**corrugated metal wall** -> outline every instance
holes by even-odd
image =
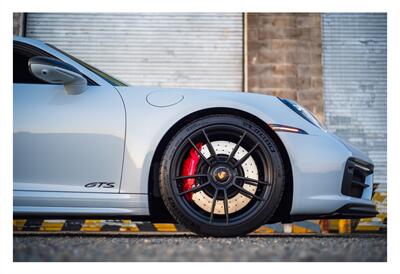
[[[243,19],[241,13],[147,13],[143,14],[121,13],[75,13],[71,14],[61,13],[28,13],[27,18],[26,36],[46,41],[99,68],[133,85],[177,87],[212,88],[218,89],[243,90]]]
[[[323,49],[323,70],[326,125],[331,130],[368,154],[375,164],[375,182],[380,183],[382,188],[386,191],[387,146],[386,141],[387,133],[387,85],[386,81],[387,51],[387,23],[386,14],[349,14],[332,13],[322,15]]]

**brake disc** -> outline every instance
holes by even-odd
[[[244,207],[249,203],[251,199],[247,197],[240,193],[238,193],[229,199],[228,200],[228,214],[233,213],[238,211]],[[193,202],[197,204],[201,208],[206,211],[210,213],[212,205],[212,197],[211,197],[203,191],[199,191],[194,193],[192,197]],[[247,160],[243,162],[241,166],[243,170],[245,177],[253,179],[258,180],[259,178],[257,167],[254,159],[250,156]],[[211,143],[217,155],[218,154],[223,154],[229,156],[233,150],[236,145],[235,143],[227,141],[213,141]],[[215,205],[214,214],[225,214],[225,210],[223,200],[217,200]],[[248,151],[239,145],[239,148],[233,157],[234,159],[239,160],[245,155],[246,155]],[[253,194],[255,193],[257,188],[256,186],[244,183],[243,188]],[[203,145],[201,149],[201,153],[208,159],[211,155],[208,149],[207,145]]]

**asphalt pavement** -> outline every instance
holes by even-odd
[[[252,236],[232,238],[217,238],[193,236],[172,235],[168,236],[146,236],[138,235],[134,236],[58,235],[46,235],[16,234],[14,238],[14,262],[26,261],[157,261],[228,261],[232,262],[253,261],[353,261],[378,262],[387,260],[387,242],[385,234],[376,235],[330,236],[316,236],[308,235],[298,236],[280,235]]]

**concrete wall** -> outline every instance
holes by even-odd
[[[319,14],[310,14],[300,13],[294,14],[286,13],[282,14],[274,13],[249,13],[247,16],[247,58],[248,80],[247,84],[249,92],[264,93],[296,100],[301,104],[310,110],[322,121],[324,120],[323,103],[322,62],[321,31],[321,19]]]
[[[13,13],[13,35],[17,35],[22,36],[24,33],[24,17],[23,13]]]

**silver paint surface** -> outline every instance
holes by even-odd
[[[13,92],[14,108],[14,190],[51,191],[100,192],[118,192],[120,183],[124,146],[124,137],[125,115],[122,100],[115,89],[107,87],[89,86],[86,91],[78,95],[68,95],[62,85],[30,84],[15,84]],[[90,188],[84,187],[85,183],[98,182],[115,182],[115,187],[111,189],[101,188]]]
[[[139,87],[114,87],[94,74],[39,41],[22,38],[15,39],[34,45],[55,55],[74,66],[88,77],[96,81],[100,86],[90,87],[84,93],[77,95],[66,95],[62,86],[52,85],[14,85],[14,210],[19,213],[40,212],[50,214],[58,212],[73,214],[85,213],[102,214],[113,214],[139,215],[148,214],[148,203],[147,198],[150,169],[155,150],[164,136],[173,125],[185,117],[197,111],[223,107],[239,110],[252,114],[268,124],[280,124],[300,128],[306,131],[308,135],[283,132],[277,133],[289,155],[293,172],[294,195],[291,214],[308,214],[329,213],[349,202],[371,204],[370,193],[365,193],[361,200],[340,194],[345,162],[350,156],[371,162],[366,155],[327,132],[311,124],[288,108],[276,97],[258,94],[188,89],[170,89]],[[86,182],[103,180],[121,182],[118,188],[89,190],[82,187]],[[146,100],[150,93],[155,92],[163,95],[157,97],[157,104],[167,107],[155,107]],[[184,98],[172,105],[168,94],[182,94]],[[95,201],[89,208],[86,198]],[[128,202],[118,203],[122,196]],[[83,196],[73,197],[75,191]]]

